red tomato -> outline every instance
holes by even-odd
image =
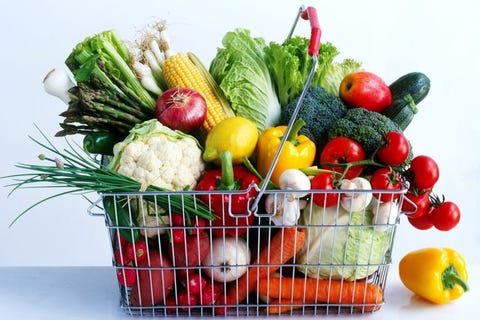
[[[422,216],[415,218],[410,218],[410,216],[408,216],[408,221],[409,221],[411,225],[420,230],[425,230],[430,229],[433,225],[433,224],[429,219],[429,213],[427,212]]]
[[[333,173],[324,172],[326,173],[321,173],[315,176],[311,181],[311,190],[335,190],[334,182]],[[333,192],[331,193],[315,193],[313,196],[313,201],[317,206],[324,207],[329,207],[334,205],[337,203],[339,196],[339,192]]]
[[[387,168],[379,168],[372,174],[370,182],[373,190],[395,191],[402,189],[402,183],[401,176],[395,171],[391,169]],[[392,201],[400,196],[400,193],[377,192],[372,195],[380,201],[385,202]]]
[[[427,190],[432,189],[435,184],[439,178],[439,168],[435,160],[430,157],[424,155],[420,155],[415,157],[411,162],[409,170],[411,177],[413,183],[416,188],[420,190]]]
[[[427,213],[430,207],[431,202],[428,193],[415,194],[410,192],[406,194],[406,195],[403,201],[401,210],[407,212],[414,212],[408,215],[408,219],[415,219],[421,217]],[[411,201],[412,203],[408,202]]]
[[[361,145],[356,141],[346,137],[337,137],[330,140],[323,149],[320,156],[320,165],[323,169],[332,170],[343,173],[345,169],[345,166],[326,165],[322,165],[322,163],[343,164],[365,160],[365,153]],[[345,178],[350,179],[359,176],[364,166],[359,165],[350,167],[346,173]]]
[[[387,165],[394,166],[398,166],[402,164],[407,158],[410,151],[410,147],[408,139],[404,136],[401,132],[391,131],[384,136],[383,141],[383,145],[378,151],[376,155],[379,160],[383,163]]]
[[[450,201],[447,201],[442,203],[438,206],[433,209],[429,215],[429,220],[433,225],[436,229],[443,231],[448,231],[454,228],[458,224],[460,220],[461,214],[459,207],[454,203]]]

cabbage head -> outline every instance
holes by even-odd
[[[387,254],[391,245],[394,225],[386,228],[377,227],[372,224],[373,213],[370,208],[359,212],[349,212],[338,206],[326,208],[320,207],[310,201],[299,219],[299,224],[306,226],[307,239],[304,246],[297,255],[297,269],[309,277],[315,278],[343,280],[351,281],[367,277],[377,271],[380,265],[387,262]]]

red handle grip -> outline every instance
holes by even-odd
[[[301,17],[306,20],[310,20],[311,32],[310,40],[309,44],[308,53],[311,57],[312,55],[318,56],[319,47],[320,45],[321,31],[319,23],[316,8],[309,6],[301,13]]]

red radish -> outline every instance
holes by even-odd
[[[174,286],[174,270],[171,263],[168,258],[162,255],[157,250],[150,250],[148,258],[143,260],[138,263],[138,280],[132,289],[130,296],[130,302],[132,306],[152,306],[160,303],[164,303],[164,299],[168,296]]]
[[[175,267],[180,267],[177,271],[178,277],[186,278],[187,271],[188,269],[183,267],[196,267],[200,266],[202,260],[204,259],[208,252],[210,247],[210,236],[205,232],[202,233],[187,235],[184,242],[180,243],[173,242],[168,245],[168,256]]]
[[[188,278],[187,285],[188,292],[191,294],[200,294],[204,289],[207,283],[207,281],[199,274],[193,272],[186,278]]]
[[[136,282],[137,279],[135,270],[130,268],[122,268],[117,270],[117,278],[119,283],[124,286],[129,287],[133,286]]]
[[[198,304],[198,296],[196,295],[185,292],[179,292],[177,296],[178,302],[179,307],[183,310],[186,311],[195,306]]]
[[[127,265],[131,261],[127,256],[125,252],[119,249],[116,249],[114,252],[114,256],[115,262],[116,264],[122,266]]]
[[[126,247],[125,252],[126,257],[129,261],[133,261],[137,263],[139,261],[141,261],[147,257],[147,245],[145,241],[141,240],[140,240],[135,243],[128,243]]]
[[[201,305],[206,306],[212,305],[216,303],[220,296],[223,291],[224,287],[223,283],[217,282],[212,283],[211,281],[208,281],[203,289],[201,294],[200,297],[200,301]]]
[[[200,127],[204,122],[206,118],[207,110],[206,102],[203,96],[195,90],[188,88],[171,88],[162,93],[157,100],[155,112],[158,120],[169,128],[179,130],[188,133]]]

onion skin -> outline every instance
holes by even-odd
[[[173,88],[169,89],[159,96],[157,100],[155,113],[159,122],[172,129],[181,131],[185,133],[191,132],[201,127],[206,118],[207,110],[206,102],[203,96],[195,90],[188,88]]]

